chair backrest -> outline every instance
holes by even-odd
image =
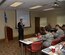
[[[65,35],[61,37],[60,37],[62,41],[65,40]]]
[[[59,38],[54,40],[53,40],[51,44],[51,45],[55,45],[59,43],[60,41],[61,43],[61,39]]]
[[[42,44],[42,42],[40,41],[36,42],[35,42],[31,44],[31,50],[35,52],[41,50]]]

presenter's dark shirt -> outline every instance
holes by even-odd
[[[18,27],[19,39],[20,40],[24,39],[24,27],[23,23],[20,23],[19,21],[18,26]]]

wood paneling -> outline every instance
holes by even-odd
[[[35,17],[35,33],[41,32],[40,31],[40,17]]]

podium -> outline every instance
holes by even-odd
[[[7,26],[6,29],[6,36],[8,40],[8,41],[13,40],[13,29]]]

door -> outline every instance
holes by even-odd
[[[35,33],[41,32],[40,31],[40,17],[35,17]]]

